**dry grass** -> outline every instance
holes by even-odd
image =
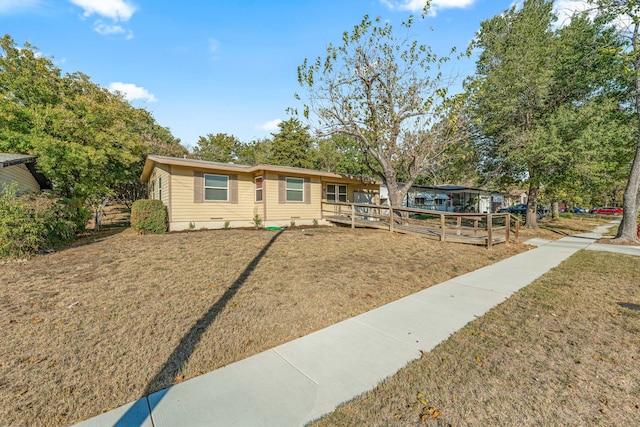
[[[640,312],[622,307],[617,302],[640,304],[640,258],[614,254],[582,251],[481,318],[473,322],[417,361],[410,364],[372,391],[343,406],[314,425],[319,426],[401,426],[418,425],[451,426],[528,425],[545,426],[640,425]]]
[[[0,263],[0,321],[3,325],[0,346],[0,425],[69,425],[163,388],[223,366],[477,268],[526,250],[525,245],[497,245],[491,251],[475,246],[436,242],[416,236],[390,234],[384,231],[336,228],[295,229],[282,232],[227,230],[140,236],[127,229],[117,228],[90,235],[67,250],[25,261]],[[564,221],[564,226],[575,232],[593,228],[591,223]]]
[[[317,228],[276,232],[241,230],[225,230],[140,236],[127,229],[110,230],[89,237],[68,249],[26,261],[0,263],[0,320],[2,327],[0,342],[0,425],[69,425],[184,380],[205,373],[417,291],[527,249],[524,245],[496,246],[491,252],[481,247],[435,242],[415,236],[395,235],[383,231]]]

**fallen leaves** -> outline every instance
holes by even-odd
[[[427,419],[435,419],[441,416],[441,412],[437,408],[430,406],[427,400],[426,400],[421,392],[417,392],[416,398],[419,403],[423,405],[423,408],[420,414],[420,419],[422,423],[426,423]]]

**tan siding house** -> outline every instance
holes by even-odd
[[[22,194],[30,192],[36,192],[46,188],[52,188],[44,176],[37,171],[35,167],[36,157],[27,155],[0,153],[0,192],[4,183],[7,187],[13,183],[17,183],[17,193]]]
[[[265,226],[287,226],[293,221],[298,225],[310,225],[317,221],[322,224],[322,203],[328,201],[353,201],[362,195],[373,203],[379,200],[379,183],[372,179],[299,168],[266,165],[247,166],[150,155],[147,159],[140,180],[148,184],[150,198],[162,200],[168,209],[170,232],[194,228],[223,228],[227,222],[230,227],[253,227],[253,220],[257,215]]]

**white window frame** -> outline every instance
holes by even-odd
[[[162,200],[162,181],[161,177],[158,177],[158,199],[161,200]]]
[[[304,178],[294,177],[285,177],[285,201],[288,203],[304,203],[305,199],[304,189],[305,185],[305,181]],[[302,188],[300,189],[289,188],[289,184],[290,180],[294,180],[302,182]],[[289,200],[289,191],[303,194],[301,200]]]
[[[327,202],[339,202],[348,203],[348,186],[344,184],[337,184],[329,183],[326,187]],[[329,186],[333,186],[338,191],[330,192],[329,190]],[[344,201],[340,200],[340,196],[344,196]],[[333,200],[330,200],[330,195],[333,195]],[[344,188],[344,192],[341,192],[341,187]]]
[[[254,201],[257,202],[263,202],[264,198],[264,180],[263,176],[258,176],[254,178],[254,188],[255,192]],[[260,180],[261,184],[260,188],[258,188],[258,180]],[[260,194],[260,199],[258,199],[258,194]]]
[[[213,174],[209,174],[205,173],[203,176],[203,200],[207,202],[229,202],[229,194],[230,190],[229,185],[230,177],[227,175]],[[226,179],[226,186],[224,187],[207,186],[206,184],[207,180],[207,176],[212,176],[221,177]],[[216,190],[224,189],[226,192],[226,199],[222,200],[223,199],[207,199],[207,189],[218,189]]]

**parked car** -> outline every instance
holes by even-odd
[[[587,213],[587,210],[585,208],[577,207],[573,207],[571,210],[572,213],[580,214],[583,213]]]
[[[502,208],[498,211],[501,213],[508,213],[520,215],[524,217],[526,216],[527,206],[526,204],[517,204],[510,207]],[[544,206],[539,205],[537,209],[537,218],[539,219],[544,216],[549,214],[549,209]]]
[[[623,213],[623,209],[619,207],[595,207],[589,212],[591,213],[601,215],[620,215]]]

